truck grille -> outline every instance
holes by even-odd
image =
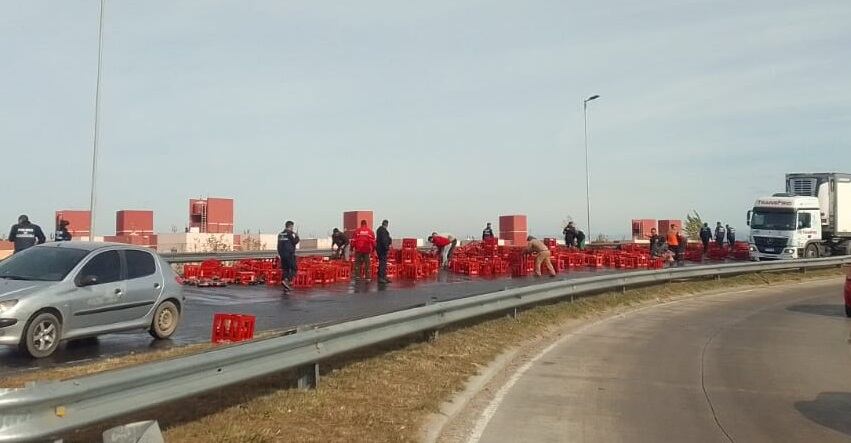
[[[765,253],[773,253],[777,254],[781,253],[788,243],[788,238],[780,237],[774,237],[754,236],[753,239],[755,245],[760,252]]]
[[[816,178],[791,178],[789,180],[787,192],[799,196],[817,196],[817,187],[816,189],[817,182]]]

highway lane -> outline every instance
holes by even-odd
[[[563,339],[500,389],[472,429],[469,441],[496,442],[536,441],[639,442],[678,441],[701,442],[736,442],[787,441],[816,442],[851,441],[851,351],[848,339],[851,322],[845,318],[842,302],[842,280],[703,296],[642,309],[583,327]]]
[[[212,315],[218,311],[256,315],[256,331],[284,330],[306,325],[324,324],[377,315],[422,305],[426,303],[460,298],[539,283],[542,279],[530,278],[479,278],[441,272],[436,279],[415,282],[397,281],[382,287],[376,283],[342,284],[296,291],[284,297],[279,289],[263,286],[212,288],[185,287],[187,302],[180,327],[171,340],[155,341],[146,332],[110,334],[93,339],[64,343],[51,358],[32,360],[21,356],[12,349],[0,347],[0,373],[4,373],[73,364],[109,357],[125,355],[131,352],[143,352],[175,346],[210,341]],[[568,271],[559,275],[560,280],[621,271],[605,270]]]

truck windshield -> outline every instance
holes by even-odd
[[[757,209],[752,213],[751,229],[778,230],[796,230],[796,215],[794,212],[780,211],[769,211]]]

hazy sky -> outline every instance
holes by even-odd
[[[631,218],[683,218],[689,209],[744,228],[745,211],[757,195],[782,191],[784,172],[851,170],[851,1],[511,1],[362,2],[109,0],[105,17],[101,143],[97,221],[99,234],[112,234],[116,209],[153,208],[158,231],[186,225],[188,198],[200,196],[235,197],[238,229],[276,231],[288,217],[297,221],[303,234],[324,234],[341,223],[342,210],[369,208],[390,219],[395,236],[450,230],[458,235],[479,234],[483,223],[505,213],[528,213],[532,234],[553,234],[570,214],[585,226],[582,98],[596,93],[603,97],[590,104],[592,231],[627,234]],[[35,1],[0,0],[0,147],[3,157],[1,223],[10,226],[21,212],[50,229],[54,209],[88,208],[97,40],[97,0]]]

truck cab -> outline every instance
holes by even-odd
[[[750,258],[754,261],[780,259],[811,258],[817,257],[821,254],[822,228],[819,198],[808,196],[796,196],[784,193],[757,199],[752,210],[748,212],[748,223],[750,227],[749,242]]]

